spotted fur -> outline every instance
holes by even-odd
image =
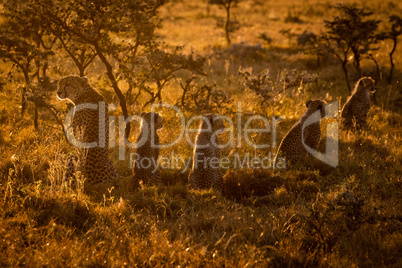
[[[357,82],[353,92],[344,105],[341,114],[342,122],[342,126],[346,129],[365,129],[367,124],[367,115],[371,106],[370,101],[370,93],[375,92],[375,81],[370,77],[363,77]]]
[[[288,132],[282,140],[277,153],[274,163],[276,163],[278,156],[286,157],[285,158],[287,162],[296,162],[300,159],[306,156],[308,152],[302,142],[302,136],[304,139],[304,144],[313,149],[316,149],[319,143],[321,138],[320,121],[307,125],[303,130],[302,127],[306,120],[317,111],[320,111],[321,118],[325,117],[325,112],[326,102],[319,100],[308,100],[306,103],[307,110],[303,116],[298,120]]]
[[[220,153],[219,142],[217,137],[217,133],[221,132],[224,128],[223,120],[218,115],[212,114],[206,114],[202,116],[202,120],[200,124],[200,129],[197,135],[193,155],[193,161],[192,170],[189,176],[189,189],[206,189],[213,188],[222,191],[223,187],[223,182],[222,175],[219,168]]]
[[[113,180],[117,178],[117,173],[112,162],[108,156],[108,150],[107,146],[109,141],[108,110],[108,106],[103,96],[101,95],[90,86],[86,77],[68,76],[63,78],[59,81],[57,94],[58,98],[62,100],[67,99],[75,105],[72,123],[72,129],[74,138],[78,141],[88,143],[105,141],[102,147],[99,142],[94,148],[80,148],[79,165],[78,169],[86,179],[86,184],[96,184]],[[87,108],[81,109],[76,109],[79,104],[97,104],[99,109],[103,103],[105,107],[105,120],[99,120],[99,113],[98,109],[91,109]],[[74,174],[72,158],[68,158],[66,170],[66,176],[70,176]],[[104,130],[100,134],[98,130]]]
[[[134,182],[141,180],[145,183],[157,184],[161,182],[160,176],[160,172],[157,167],[157,161],[159,156],[160,148],[159,149],[160,144],[159,137],[156,131],[163,127],[163,121],[162,116],[158,113],[150,112],[146,113],[144,112],[140,114],[142,118],[141,123],[141,131],[138,138],[137,143],[136,159],[134,164],[133,171]]]

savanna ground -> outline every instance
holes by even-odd
[[[9,80],[5,78],[11,67],[6,64],[0,66],[4,82],[0,94],[0,156],[1,162],[0,193],[0,266],[149,266],[199,266],[212,267],[275,266],[400,267],[402,263],[402,204],[401,91],[402,49],[400,45],[395,54],[396,69],[393,83],[389,85],[380,79],[376,94],[376,104],[370,109],[367,131],[356,133],[339,130],[339,163],[336,169],[312,160],[290,169],[280,170],[257,170],[249,168],[225,170],[226,189],[223,195],[213,190],[205,191],[186,190],[187,174],[180,169],[162,170],[164,186],[141,186],[135,191],[129,191],[129,158],[119,161],[117,148],[109,150],[121,178],[117,185],[102,196],[87,195],[80,189],[71,189],[62,179],[65,159],[75,150],[64,139],[60,127],[45,110],[41,111],[39,131],[32,126],[32,115],[28,114],[21,118],[19,109],[18,72]],[[183,45],[185,49],[208,57],[206,80],[230,92],[229,108],[235,111],[240,100],[245,119],[249,115],[258,114],[269,118],[273,115],[287,118],[277,126],[277,143],[305,110],[305,101],[312,98],[324,99],[329,103],[339,100],[342,106],[348,94],[341,68],[336,60],[327,58],[318,63],[315,56],[305,55],[294,38],[288,40],[279,30],[290,29],[298,35],[307,29],[319,33],[323,28],[322,20],[330,18],[337,13],[331,6],[335,1],[243,1],[232,13],[241,26],[232,35],[232,45],[227,47],[222,29],[216,26],[216,17],[224,17],[224,11],[215,6],[207,6],[205,2],[173,1],[160,9],[164,27],[158,30],[159,38],[170,46]],[[262,106],[254,93],[246,88],[238,73],[239,67],[255,74],[267,68],[274,77],[284,70],[305,70],[318,76],[317,82],[300,85],[272,103]],[[158,109],[164,118],[164,128],[159,132],[161,143],[168,143],[178,135],[180,120],[171,110]],[[390,13],[401,14],[402,6],[397,2],[373,1],[360,1],[357,5],[372,8],[376,16],[385,20]],[[118,102],[102,78],[104,71],[96,61],[87,74],[91,84],[105,95],[109,103]],[[223,149],[221,155],[231,157],[234,153],[267,156],[276,149],[252,149],[243,142],[241,147]],[[375,55],[384,77],[389,69],[388,55],[392,42],[384,41]],[[161,156],[169,156],[172,152],[183,157],[191,157],[192,149],[184,140],[175,146],[161,151]],[[181,91],[178,82],[172,82],[164,93],[164,102],[174,104]],[[59,59],[58,66],[67,74],[76,72],[70,61]],[[59,101],[53,91],[48,100],[60,110],[68,111],[66,103]],[[271,142],[271,134],[257,133],[249,138],[256,142]],[[376,72],[371,60],[363,60],[362,67],[364,74],[371,75]],[[142,110],[141,99],[129,108],[132,114],[139,114]],[[270,44],[257,37],[262,33],[273,39]],[[138,123],[129,139],[135,140],[138,133]],[[357,81],[357,75],[350,66],[351,81]],[[186,111],[186,118],[198,115],[197,111]],[[228,138],[226,133],[221,135],[222,141]],[[324,136],[320,148],[326,146]]]

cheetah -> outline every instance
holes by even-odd
[[[94,145],[86,148],[79,148],[79,152],[80,156],[78,160],[76,156],[72,156],[68,158],[65,176],[68,179],[75,171],[74,161],[80,163],[77,168],[86,179],[85,184],[93,185],[105,182],[109,182],[117,179],[117,173],[112,162],[109,158],[107,145],[109,141],[108,109],[104,97],[92,88],[88,83],[88,77],[68,76],[61,79],[58,84],[57,97],[61,100],[68,100],[74,104],[74,111],[71,125],[73,134],[68,140],[74,139],[79,142]],[[98,110],[104,107],[105,111],[104,118],[101,117]],[[96,109],[89,109],[84,106],[96,104]],[[82,105],[79,110],[77,106],[82,104]]]
[[[222,191],[223,189],[223,182],[222,175],[219,168],[220,154],[219,141],[216,135],[224,130],[224,126],[222,118],[215,114],[206,114],[202,116],[202,120],[200,124],[199,131],[196,137],[196,142],[193,153],[193,162],[192,169],[189,175],[189,180],[188,187],[191,189],[206,189],[213,188]]]
[[[159,145],[160,145],[159,138],[157,131],[163,127],[163,121],[162,117],[159,113],[149,112],[141,112],[141,131],[138,138],[137,143],[136,159],[134,164],[133,171],[134,182],[141,180],[145,183],[158,184],[160,183],[160,172],[157,168],[157,162],[159,155],[160,150]]]
[[[276,163],[278,156],[284,156],[287,161],[294,163],[308,154],[308,152],[304,145],[316,150],[321,138],[320,121],[307,125],[303,130],[303,125],[309,117],[313,115],[316,111],[320,111],[321,118],[325,117],[325,112],[326,102],[319,100],[307,100],[306,103],[307,110],[303,116],[298,120],[288,132],[282,140],[275,158],[274,163]],[[304,144],[303,143],[302,142],[302,136],[304,140]]]
[[[375,93],[375,81],[370,77],[364,77],[359,79],[355,86],[354,90],[351,95],[348,99],[343,107],[341,114],[342,124],[343,128],[348,129],[348,130],[352,128],[359,129],[365,129],[367,122],[367,115],[369,111],[370,107],[370,93]]]

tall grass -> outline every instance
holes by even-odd
[[[63,181],[64,161],[75,150],[64,139],[59,127],[45,111],[40,111],[40,131],[34,131],[31,115],[19,116],[17,85],[20,74],[15,73],[11,82],[7,82],[0,92],[0,252],[0,266],[96,266],[109,267],[134,266],[145,267],[166,266],[215,267],[352,266],[401,266],[402,231],[402,156],[401,139],[402,117],[399,105],[400,89],[397,85],[385,85],[380,82],[377,95],[378,104],[369,111],[367,130],[358,133],[339,131],[339,165],[334,168],[309,158],[298,166],[284,170],[258,170],[249,168],[224,170],[225,190],[221,193],[211,190],[195,191],[186,189],[188,171],[180,169],[162,170],[163,185],[155,186],[140,185],[134,190],[128,187],[131,174],[127,159],[132,150],[127,149],[126,161],[119,160],[117,147],[110,152],[120,176],[119,182],[102,193],[91,195],[84,192],[81,183],[76,188]],[[326,59],[317,66],[316,59],[302,53],[302,49],[284,39],[278,32],[284,28],[291,28],[297,33],[302,33],[305,29],[320,30],[322,20],[333,14],[327,3],[310,0],[308,5],[288,0],[279,2],[245,1],[233,12],[241,27],[233,36],[234,49],[225,47],[223,32],[215,26],[215,17],[223,16],[220,10],[211,6],[208,14],[206,3],[173,2],[163,8],[164,26],[160,31],[161,39],[172,45],[185,44],[186,48],[210,57],[207,69],[210,81],[229,91],[232,97],[232,104],[229,108],[236,111],[238,101],[242,102],[242,117],[246,119],[254,114],[285,117],[277,126],[277,143],[305,111],[305,100],[312,98],[319,98],[331,102],[339,99],[343,105],[348,95],[340,68],[332,59]],[[246,89],[241,78],[237,74],[239,68],[246,68],[255,74],[268,68],[274,78],[285,69],[307,70],[320,76],[317,83],[303,85],[290,91],[281,99],[260,107],[258,96]],[[159,132],[161,143],[168,143],[178,135],[179,118],[171,111],[161,110],[165,127]],[[232,157],[234,153],[266,156],[276,148],[256,150],[243,143],[239,146],[222,149],[222,156]],[[169,156],[172,152],[186,158],[191,157],[192,149],[183,139],[174,147],[161,150],[161,156]],[[373,0],[364,3],[378,11],[379,16],[401,8],[399,3],[387,4]],[[385,42],[376,56],[385,74],[388,67],[386,57],[390,46]],[[180,86],[172,82],[163,97],[166,102],[175,103]],[[284,22],[290,8],[300,15],[301,23]],[[102,81],[96,81],[101,69],[97,64],[89,74],[92,84],[102,86]],[[49,92],[49,100],[61,111],[67,112],[68,107]],[[253,141],[272,143],[272,137],[259,133],[251,137]],[[274,40],[255,49],[261,33],[265,33]],[[400,47],[396,53],[396,70],[402,69]],[[363,69],[369,75],[372,71],[371,62],[363,61]],[[141,105],[134,105],[131,109],[132,114],[139,114]],[[134,141],[139,132],[136,124],[130,141]],[[186,118],[197,115],[197,111],[185,111]],[[10,66],[0,65],[0,70],[7,74]],[[401,72],[395,72],[395,80],[401,81]],[[325,150],[325,136],[318,149]],[[109,102],[115,101],[110,93],[107,97]],[[73,69],[67,61],[63,67]],[[321,126],[325,131],[326,120]],[[229,138],[223,134],[222,140]]]

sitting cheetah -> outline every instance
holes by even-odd
[[[136,160],[134,164],[133,171],[133,175],[135,182],[139,181],[140,179],[145,183],[149,182],[153,184],[158,184],[160,181],[160,172],[157,168],[157,162],[159,155],[160,148],[159,147],[160,143],[158,133],[157,135],[157,130],[161,129],[163,125],[163,121],[161,115],[158,113],[151,112],[147,113],[144,112],[140,114],[142,118],[141,125],[141,131],[138,138],[137,143]]]
[[[341,112],[342,124],[344,128],[349,129],[353,127],[357,129],[364,129],[366,126],[366,120],[370,107],[370,93],[375,92],[375,82],[372,78],[368,77],[363,77],[357,82],[354,90],[351,95],[346,102]]]
[[[218,115],[212,114],[206,114],[202,116],[202,120],[200,124],[200,128],[196,138],[196,142],[193,155],[193,165],[189,177],[189,189],[205,189],[214,188],[221,191],[223,190],[223,180],[219,168],[220,154],[219,141],[217,138],[216,134],[224,130],[223,120]]]
[[[302,129],[304,122],[312,115],[317,111],[321,111],[321,118],[325,117],[325,112],[326,102],[319,100],[307,100],[306,103],[307,110],[303,116],[293,126],[288,132],[282,140],[277,153],[274,163],[276,163],[277,156],[284,156],[286,159],[286,161],[295,162],[308,154],[308,152],[302,142],[302,136],[304,139],[304,144],[312,149],[316,149],[318,145],[321,138],[320,121],[308,125],[303,129]]]
[[[104,97],[92,88],[88,83],[88,77],[68,76],[63,78],[59,81],[57,94],[58,98],[62,100],[66,99],[70,101],[75,105],[74,110],[81,104],[96,104],[98,108],[104,103],[105,109],[105,117],[103,122],[99,122],[100,115],[98,109],[90,109],[84,108],[74,112],[72,122],[72,127],[74,138],[78,141],[84,143],[95,143],[95,146],[90,148],[80,148],[80,159],[78,159],[79,164],[78,168],[86,179],[86,184],[95,184],[113,180],[117,178],[117,173],[111,161],[108,157],[108,150],[107,145],[109,141],[108,128],[108,108]],[[71,177],[75,173],[74,163],[78,161],[76,156],[72,156],[68,158],[65,178]],[[103,132],[99,133],[100,130],[104,130]]]

